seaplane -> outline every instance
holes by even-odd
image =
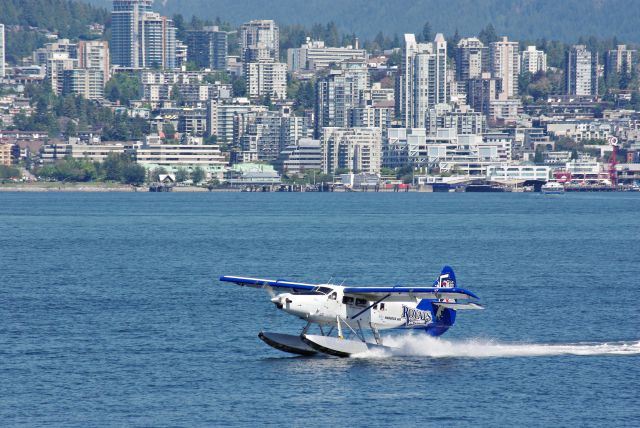
[[[264,289],[268,292],[276,308],[307,322],[299,335],[267,332],[260,332],[258,337],[272,347],[285,352],[307,356],[326,354],[341,357],[346,357],[376,349],[391,349],[383,344],[380,331],[390,329],[406,329],[422,331],[431,336],[440,336],[454,324],[457,311],[483,309],[478,296],[469,290],[457,287],[456,278],[452,268],[446,265],[431,286],[374,286],[356,287],[328,284],[314,284],[277,280],[231,276],[221,276],[220,281],[233,283],[242,286]],[[311,326],[316,326],[319,334],[311,334]]]

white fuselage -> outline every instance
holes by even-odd
[[[338,320],[342,323],[346,323],[354,329],[361,327],[381,329],[389,329],[405,327],[413,327],[419,324],[426,325],[432,322],[432,316],[430,311],[423,311],[416,309],[418,299],[409,299],[401,302],[397,301],[384,301],[377,303],[343,293],[343,288],[339,286],[320,286],[321,292],[287,293],[280,294],[271,300],[279,309],[312,323],[337,326]]]

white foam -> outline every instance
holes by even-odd
[[[397,336],[385,337],[385,345],[392,349],[370,351],[357,356],[367,358],[384,358],[400,356],[418,356],[436,358],[448,358],[452,357],[465,358],[494,358],[572,355],[588,356],[625,355],[640,355],[640,341],[618,342],[552,344],[532,343],[501,343],[493,340],[473,339],[457,341],[418,335],[403,335]]]

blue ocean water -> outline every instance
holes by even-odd
[[[499,425],[538,426],[638,426],[640,420],[640,194],[569,194],[555,197],[532,194],[278,194],[224,193],[188,194],[0,193],[0,424],[76,426],[237,426],[270,425],[319,426]],[[419,336],[387,335],[401,352],[345,359],[293,357],[270,348],[256,338],[259,330],[298,333],[303,323],[275,309],[264,291],[237,287],[216,281],[223,274],[362,285],[429,284],[445,263],[454,267],[460,285],[480,295],[487,310],[460,313],[455,326],[438,341]]]

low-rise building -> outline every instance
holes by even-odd
[[[322,145],[320,141],[307,138],[301,138],[297,145],[287,146],[280,154],[278,164],[283,173],[287,175],[302,175],[306,172],[314,170],[320,171],[322,167],[323,156],[322,151]]]
[[[162,167],[169,172],[174,172],[179,168],[184,168],[191,171],[198,167],[204,170],[208,178],[214,177],[221,178],[225,169],[227,162],[218,145],[167,145],[143,145],[135,150],[136,158],[137,162],[148,170]]]
[[[129,148],[125,144],[117,143],[111,143],[107,144],[50,144],[42,146],[41,157],[42,163],[54,163],[59,160],[69,157],[76,159],[86,159],[95,162],[103,162],[109,155],[116,154],[123,154]]]
[[[546,181],[550,178],[551,168],[547,166],[525,165],[513,165],[503,164],[501,165],[491,165],[487,167],[487,179],[491,181],[524,181],[531,180]]]
[[[294,72],[304,70],[316,70],[328,68],[332,64],[337,64],[345,60],[357,60],[368,61],[368,55],[365,49],[355,49],[351,46],[343,47],[326,47],[323,41],[313,41],[308,37],[305,44],[298,48],[291,48],[287,50],[288,64],[288,70]]]

